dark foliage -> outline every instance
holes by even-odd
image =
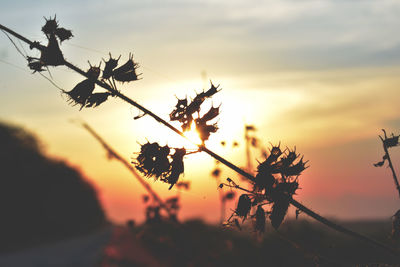
[[[239,198],[236,210],[235,211],[236,215],[243,218],[243,220],[245,220],[251,208],[251,201],[248,195],[246,194],[242,194]]]
[[[0,138],[1,142],[0,159],[0,165],[2,170],[0,192],[0,208],[2,215],[0,222],[0,251],[10,250],[43,242],[65,238],[78,234],[96,230],[106,222],[105,216],[97,198],[96,192],[90,184],[84,180],[79,172],[61,161],[48,158],[43,153],[41,145],[34,136],[20,128],[0,124]]]
[[[286,149],[282,151],[279,145],[271,147],[269,155],[267,155],[265,160],[258,165],[257,169],[257,173],[253,182],[253,190],[251,191],[242,188],[231,179],[227,178],[228,184],[221,184],[220,187],[226,186],[247,191],[249,193],[241,195],[237,208],[228,220],[225,225],[230,226],[235,224],[235,216],[240,217],[244,217],[250,212],[251,208],[257,206],[257,209],[252,217],[255,218],[254,226],[256,232],[262,232],[265,226],[266,213],[270,214],[269,218],[273,227],[277,229],[283,221],[286,215],[289,205],[290,198],[295,194],[299,187],[298,178],[305,169],[307,164],[300,155],[296,153],[296,149]],[[267,205],[271,206],[270,211],[265,212],[262,206]]]

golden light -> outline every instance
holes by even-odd
[[[189,131],[184,132],[185,137],[187,137],[191,142],[190,141],[191,145],[189,148],[188,145],[183,146],[187,149],[192,149],[192,148],[196,149],[198,147],[195,145],[201,145],[202,143],[202,141],[197,130],[196,129],[196,125],[194,121],[192,123]]]

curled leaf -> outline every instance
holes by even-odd
[[[286,196],[282,195],[283,196],[275,200],[272,209],[270,216],[271,223],[274,228],[277,229],[281,224],[288,210],[289,206],[289,200]]]
[[[265,221],[266,219],[265,212],[261,205],[260,204],[257,208],[255,218],[256,218],[255,225],[255,231],[261,233],[265,232]]]
[[[251,201],[248,195],[246,194],[242,194],[239,198],[239,200],[235,212],[239,217],[243,217],[243,220],[246,219],[247,215],[249,212],[251,208]]]

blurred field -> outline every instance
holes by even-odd
[[[179,225],[175,224],[164,224],[144,225],[134,229],[135,236],[147,247],[159,261],[168,266],[399,266],[400,261],[386,252],[335,232],[322,225],[303,220],[284,222],[278,232],[268,225],[266,233],[262,236],[256,236],[251,229],[244,229],[240,231],[236,229],[225,229],[220,226],[210,226],[194,219]],[[390,221],[360,221],[343,223],[344,225],[388,244],[395,245],[388,237],[391,230]]]

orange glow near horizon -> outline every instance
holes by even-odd
[[[239,167],[245,166],[247,159],[244,136],[244,125],[255,125],[260,147],[268,148],[269,142],[291,148],[295,146],[310,166],[299,178],[301,190],[295,198],[321,213],[344,218],[390,216],[399,205],[388,168],[373,168],[373,163],[382,158],[382,148],[377,136],[382,128],[399,135],[400,64],[397,10],[400,3],[365,1],[304,1],[271,1],[255,4],[251,1],[216,1],[181,4],[171,0],[161,4],[114,0],[111,14],[109,5],[95,5],[95,12],[76,12],[75,4],[66,5],[54,0],[50,6],[46,1],[24,1],[24,9],[15,1],[7,1],[3,6],[2,23],[30,39],[43,42],[47,39],[40,31],[44,21],[41,17],[56,13],[61,26],[73,31],[74,39],[63,42],[60,48],[67,61],[85,70],[88,66],[87,61],[96,62],[109,58],[108,53],[122,56],[119,63],[123,64],[132,50],[142,79],[130,83],[118,84],[119,91],[167,121],[179,98],[193,99],[197,93],[210,88],[210,79],[221,90],[201,105],[201,115],[212,106],[220,108],[220,115],[215,120],[219,129],[205,143],[206,147]],[[38,74],[33,74],[5,35],[0,40],[0,70],[3,76],[0,85],[0,119],[19,125],[35,133],[44,142],[49,155],[64,159],[84,173],[99,192],[107,214],[116,221],[143,215],[144,207],[140,197],[146,191],[119,162],[107,159],[104,149],[87,133],[68,121],[80,117],[96,130],[119,154],[130,162],[140,150],[140,144],[154,142],[174,148],[186,148],[189,153],[198,149],[195,145],[147,115],[135,120],[142,112],[113,97],[96,108],[80,108],[68,105],[54,86]],[[185,172],[181,179],[192,181],[190,192],[182,193],[182,217],[195,216],[219,219],[217,181],[210,175],[216,161],[203,151],[184,156]],[[61,66],[50,68],[51,77],[58,86],[68,91],[85,78]],[[178,194],[162,182],[144,178],[163,198]],[[196,144],[202,144],[193,124],[185,136]],[[222,172],[221,179],[237,177],[236,173],[220,165]],[[250,156],[255,170],[262,155],[254,149]],[[394,148],[393,162],[399,172],[400,148]],[[38,56],[22,44],[29,56]],[[179,122],[173,121],[172,125],[181,130]],[[105,91],[96,86],[94,93]]]

